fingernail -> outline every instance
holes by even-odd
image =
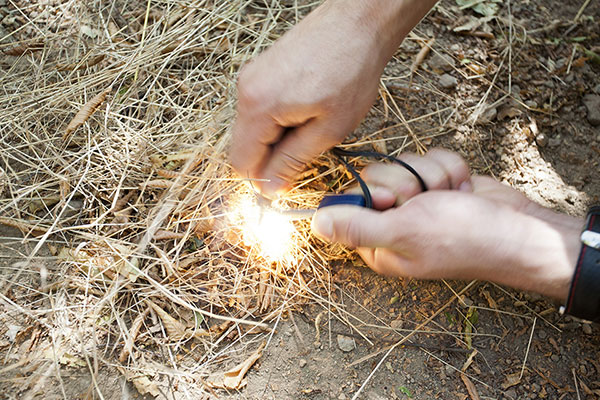
[[[318,236],[331,241],[333,234],[333,220],[327,212],[321,211],[316,213],[313,219],[312,224],[312,229],[314,233]]]
[[[465,181],[460,184],[458,190],[460,191],[467,192],[471,192],[474,190],[470,181]]]
[[[268,197],[273,198],[277,197],[280,192],[284,191],[285,182],[279,179],[275,178],[263,183],[261,186],[261,192]]]

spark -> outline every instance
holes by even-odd
[[[263,211],[251,195],[241,197],[239,203],[236,207],[244,243],[249,246],[256,247],[264,258],[270,261],[281,261],[286,259],[291,256],[294,245],[294,235],[297,231],[291,220],[279,212],[275,209],[263,209]]]

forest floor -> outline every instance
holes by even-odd
[[[311,299],[294,305],[269,322],[270,333],[249,341],[220,342],[219,346],[232,346],[231,358],[222,361],[227,368],[245,359],[261,340],[268,342],[260,357],[247,374],[247,386],[238,390],[205,389],[206,397],[250,399],[350,399],[361,389],[360,399],[535,399],[600,399],[600,326],[558,314],[556,304],[540,296],[486,282],[424,281],[378,277],[354,256],[347,260],[332,260],[328,265],[332,293],[328,295],[359,323],[352,325],[335,315],[337,311]],[[379,99],[352,138],[358,140],[368,137],[378,151],[417,150],[406,125],[426,148],[443,147],[457,151],[466,158],[474,172],[493,176],[517,189],[539,204],[576,216],[584,216],[587,205],[598,202],[600,194],[600,1],[500,1],[498,11],[487,20],[471,8],[460,9],[455,0],[443,0],[404,42],[384,72]],[[48,316],[35,314],[31,304],[54,307],[51,295],[35,303],[46,282],[55,282],[60,271],[52,248],[44,245],[33,259],[27,258],[38,242],[11,226],[0,230],[0,398],[90,399],[149,398],[193,398],[171,381],[142,395],[136,391],[144,384],[123,372],[110,343],[97,343],[101,356],[86,357],[66,353],[54,362],[43,364],[44,370],[29,357],[39,342],[53,340]],[[41,12],[32,1],[0,1],[0,46],[13,41],[21,27],[23,37],[36,34],[34,19]],[[295,10],[300,16],[316,6],[307,2],[277,1],[277,8],[290,11],[277,16],[293,24]],[[422,61],[408,89],[410,67],[424,44],[416,38],[435,38],[430,54]],[[0,62],[3,86],[17,60],[6,54]],[[9,180],[13,170],[3,152],[2,179]],[[13,126],[0,124],[0,133],[8,144]],[[266,12],[262,3],[246,7],[244,12],[258,14]],[[164,355],[163,374],[176,363]],[[21,55],[34,64],[37,54]],[[5,199],[15,198],[5,190]],[[2,289],[10,281],[11,291]],[[51,359],[47,352],[38,354]]]

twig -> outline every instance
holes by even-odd
[[[533,321],[532,327],[527,347],[526,351],[521,370],[519,378],[520,381],[522,377],[523,376],[528,356],[534,332],[537,319],[537,317],[535,317]]]

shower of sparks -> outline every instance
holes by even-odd
[[[241,229],[244,241],[246,245],[256,248],[264,258],[270,261],[282,261],[291,256],[294,242],[294,236],[296,229],[290,219],[273,209],[262,209],[251,195],[241,197],[236,208]]]

